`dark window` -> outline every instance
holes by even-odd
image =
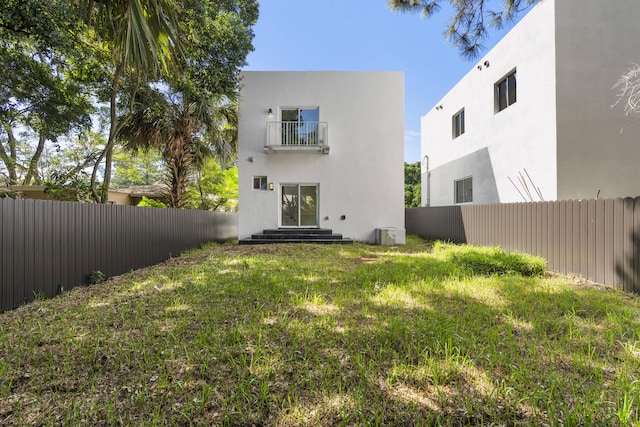
[[[509,106],[515,103],[517,99],[516,76],[516,72],[515,70],[498,82],[495,87],[496,99],[496,112],[502,111]]]
[[[465,130],[465,113],[464,109],[463,109],[453,116],[452,121],[452,136],[454,139],[458,137],[463,134],[464,134]]]
[[[467,178],[455,181],[455,204],[462,203],[469,203],[473,201],[472,192],[472,177]]]
[[[258,190],[267,190],[267,177],[265,176],[255,176],[257,177],[253,177],[253,189]]]
[[[319,108],[281,108],[282,126],[282,145],[318,145]]]

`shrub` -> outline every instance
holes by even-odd
[[[544,273],[547,268],[546,260],[540,257],[516,252],[507,252],[497,247],[476,247],[468,245],[454,245],[437,242],[434,246],[434,254],[439,254],[446,260],[452,262],[463,269],[476,274],[482,275],[505,274],[517,274],[525,276],[538,276]]]
[[[141,201],[136,205],[139,207],[146,207],[163,208],[167,208],[166,204],[156,200],[147,198],[148,197],[142,197]]]

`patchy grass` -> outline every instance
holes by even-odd
[[[56,299],[38,301],[0,316],[0,425],[522,425],[640,425],[640,298],[623,292],[574,283],[566,278],[540,275],[539,260],[490,249],[429,244],[412,237],[406,247],[284,245],[258,246],[217,245],[191,252],[155,267],[137,271],[89,287],[77,288]]]

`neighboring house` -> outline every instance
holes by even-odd
[[[108,204],[129,205],[135,206],[145,197],[166,203],[166,197],[167,185],[147,185],[145,186],[136,186],[120,189],[110,189],[108,193]],[[51,200],[56,200],[45,192],[45,186],[39,185],[30,185],[28,186],[12,186],[0,188],[0,192],[11,193],[22,199]]]
[[[421,119],[422,176],[422,205],[438,206],[465,203],[497,203],[526,201],[530,199],[520,179],[524,178],[533,201],[541,200],[537,190],[545,200],[610,198],[640,195],[640,124],[627,117],[622,106],[612,107],[618,96],[612,88],[622,74],[632,66],[632,61],[640,61],[638,42],[640,38],[640,0],[542,0],[492,49]]]
[[[144,196],[145,197],[168,205],[168,194],[170,190],[168,185],[164,184],[153,184],[149,185],[138,185],[124,188],[110,189],[108,201],[116,204],[120,204],[137,206]]]
[[[404,75],[399,72],[256,72],[242,73],[239,107],[238,153],[239,199],[239,239],[245,239],[265,229],[286,228],[320,228],[332,230],[354,240],[374,242],[377,228],[395,228],[396,243],[404,243],[403,171],[404,163]]]

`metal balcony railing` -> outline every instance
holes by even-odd
[[[321,149],[328,148],[328,122],[313,122],[309,121],[301,122],[288,122],[267,122],[267,137],[266,148],[272,149],[285,148],[294,149],[297,147],[302,148],[307,147],[312,148],[316,147]]]

